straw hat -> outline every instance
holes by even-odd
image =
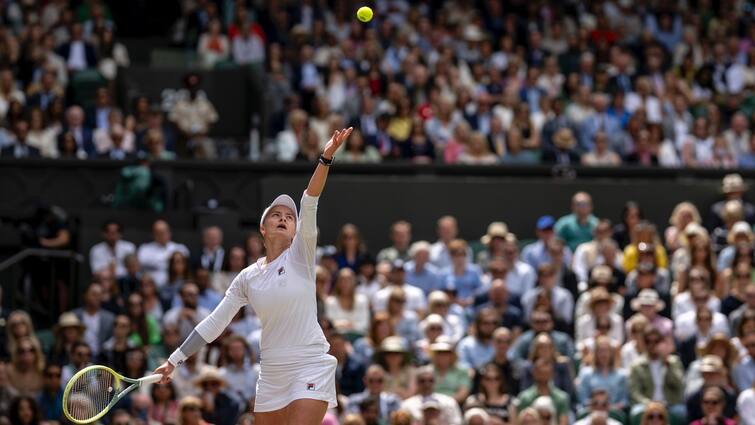
[[[505,238],[508,233],[508,228],[506,224],[502,222],[491,222],[488,227],[486,234],[480,238],[480,242],[485,245],[487,245],[491,242],[493,238]]]
[[[602,302],[607,302],[613,304],[614,301],[612,297],[606,289],[602,287],[595,287],[590,293],[590,298],[589,303],[590,309],[593,309],[597,303]]]
[[[58,332],[66,328],[77,328],[78,330],[83,332],[86,328],[86,327],[73,312],[62,313],[54,329]]]
[[[728,174],[723,178],[721,191],[725,194],[736,192],[743,192],[747,190],[747,188],[740,174]]]
[[[737,236],[742,235],[746,236],[751,243],[753,240],[753,232],[751,226],[747,222],[743,221],[739,221],[734,224],[731,230],[727,235],[727,243],[733,245]]]
[[[613,275],[612,271],[610,267],[605,265],[598,265],[593,268],[590,275],[590,280],[594,282],[600,282],[611,283],[613,280]]]
[[[380,352],[385,353],[407,353],[408,351],[406,342],[403,337],[395,336],[389,336],[383,340],[380,346]]]
[[[193,382],[195,386],[200,386],[206,382],[220,382],[221,386],[225,386],[227,382],[225,378],[218,368],[213,366],[207,366],[203,367],[199,375],[195,378]]]
[[[724,367],[723,362],[718,356],[714,355],[705,355],[700,362],[700,372],[718,372],[723,371]]]
[[[651,289],[642,289],[636,298],[631,301],[631,308],[636,311],[645,306],[654,306],[657,311],[662,311],[665,307],[665,302],[659,298],[658,294],[655,290]]]
[[[450,338],[444,335],[440,335],[429,347],[430,351],[435,353],[438,352],[449,352],[454,353],[454,345],[451,341]]]

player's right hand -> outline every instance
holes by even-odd
[[[161,384],[165,384],[170,383],[171,379],[170,376],[175,368],[170,362],[166,360],[162,365],[155,369],[154,373],[163,375],[163,378],[158,382]]]

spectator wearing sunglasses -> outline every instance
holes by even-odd
[[[48,421],[62,421],[62,410],[63,388],[61,385],[61,375],[62,371],[60,366],[55,364],[48,364],[44,370],[44,375],[43,387],[37,400],[41,413],[41,419]]]
[[[384,423],[388,423],[392,414],[400,408],[401,400],[396,394],[385,391],[384,385],[385,381],[385,370],[379,365],[373,364],[367,370],[363,379],[365,388],[364,391],[350,395],[346,407],[346,412],[359,413],[361,404],[370,397],[375,397],[378,401],[378,409],[380,421]]]
[[[725,413],[725,409],[730,408],[726,400],[722,389],[715,386],[704,389],[701,403],[703,416],[693,422],[689,425],[733,425],[737,423]]]

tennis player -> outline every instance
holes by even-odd
[[[218,307],[195,328],[183,343],[155,372],[163,375],[161,382],[168,382],[174,369],[206,344],[212,342],[223,332],[239,309],[248,304],[252,305],[262,322],[261,347],[261,367],[254,408],[256,425],[320,425],[328,407],[336,407],[335,375],[337,360],[328,354],[329,346],[317,320],[315,286],[316,247],[317,235],[316,214],[319,197],[323,190],[334,154],[352,132],[352,127],[335,132],[326,145],[301,200],[301,211],[298,215],[296,204],[288,195],[279,195],[263,213],[260,223],[260,231],[263,237],[267,255],[242,271],[233,281]]]

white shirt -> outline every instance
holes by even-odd
[[[69,55],[67,59],[67,64],[70,69],[75,70],[83,70],[87,68],[86,56],[85,51],[85,46],[83,41],[79,40],[80,41],[72,41],[70,44],[70,48]]]
[[[679,315],[674,322],[674,335],[679,341],[683,341],[690,337],[697,332],[696,315],[696,311],[692,310]],[[728,335],[730,330],[728,321],[725,315],[716,311],[713,311],[713,319],[710,334],[723,333]]]
[[[305,193],[301,200],[301,208],[296,235],[290,247],[269,264],[263,258],[241,271],[232,283],[220,305],[195,328],[205,341],[214,341],[224,330],[241,307],[251,303],[262,324],[260,343],[261,354],[259,358],[285,362],[306,360],[316,355],[326,353],[330,348],[318,323],[315,288],[316,245],[317,237],[316,215],[318,198],[309,196]]]
[[[357,292],[354,297],[354,302],[351,310],[346,310],[340,306],[337,296],[333,295],[327,297],[325,304],[325,313],[328,319],[333,322],[336,327],[340,328],[341,321],[350,323],[352,330],[363,334],[367,332],[369,325],[369,302],[367,297]]]
[[[423,417],[422,406],[425,400],[432,399],[440,404],[441,416],[441,423],[451,425],[462,425],[462,419],[461,412],[457,402],[451,397],[444,394],[435,393],[426,397],[419,394],[408,398],[401,403],[401,408],[408,410],[416,421],[423,421]]]
[[[652,399],[655,401],[664,401],[663,386],[666,371],[666,367],[661,361],[657,360],[650,360],[649,365],[650,371],[654,386],[654,389]]]
[[[450,254],[445,243],[439,240],[431,245],[430,254],[430,262],[439,270],[443,270],[452,267],[452,262]],[[467,262],[472,262],[472,253],[471,248],[467,247]]]
[[[124,264],[124,260],[127,255],[136,253],[136,248],[134,244],[128,241],[118,240],[113,249],[104,241],[97,244],[92,247],[89,254],[90,269],[94,272],[101,270],[107,267],[112,263],[116,263],[116,277],[121,277],[127,274]]]
[[[689,291],[686,291],[677,295],[674,299],[672,307],[672,319],[676,320],[678,317],[687,312],[696,311],[696,308]],[[716,312],[720,311],[720,300],[715,296],[711,294],[706,305],[711,311]]]
[[[372,307],[375,312],[386,311],[389,297],[394,288],[400,288],[404,290],[406,297],[406,301],[405,308],[416,311],[424,311],[427,307],[427,301],[423,291],[416,287],[406,284],[400,285],[402,286],[389,285],[376,292],[372,299]]]
[[[84,334],[84,340],[89,346],[92,351],[93,358],[99,351],[99,337],[98,339],[100,324],[100,316],[99,312],[92,315],[83,310],[82,319],[83,323],[86,327]]]
[[[510,271],[505,276],[506,285],[510,294],[513,296],[520,297],[526,292],[534,288],[537,277],[536,272],[532,266],[520,260],[517,260]]]
[[[740,424],[745,425],[755,425],[755,390],[752,388],[748,388],[740,394],[737,400],[737,411],[739,415]]]
[[[155,242],[146,243],[141,245],[138,250],[138,259],[143,271],[150,274],[159,288],[167,283],[168,275],[168,261],[171,255],[176,251],[180,252],[188,258],[189,256],[189,250],[185,245],[171,241],[169,241],[166,245],[162,245]]]

